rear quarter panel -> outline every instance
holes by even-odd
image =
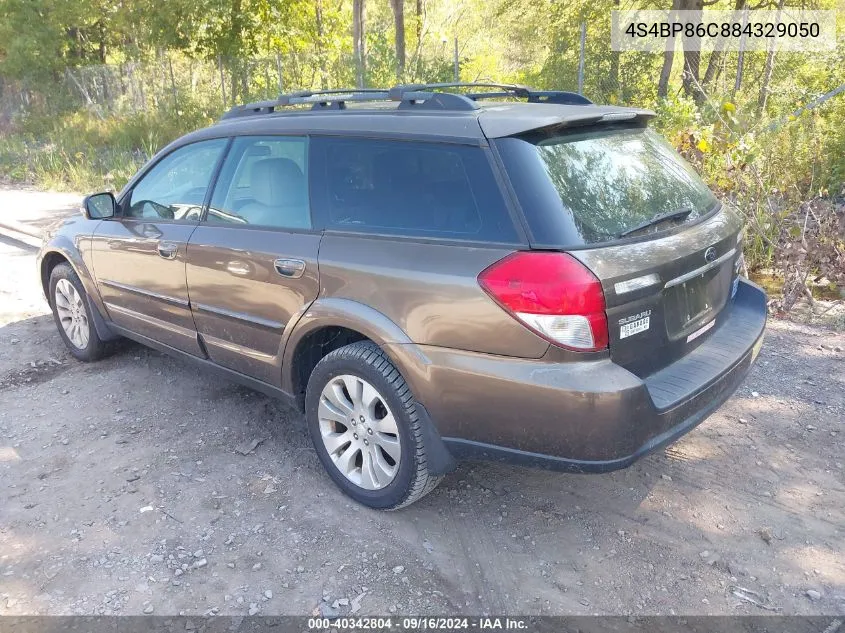
[[[540,358],[549,347],[548,343],[519,324],[489,297],[477,284],[477,275],[488,266],[514,250],[506,247],[480,247],[457,244],[432,243],[402,239],[326,233],[323,239],[319,256],[321,296],[352,300],[371,307],[398,325],[413,343],[524,358]]]

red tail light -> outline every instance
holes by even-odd
[[[516,252],[489,266],[478,277],[479,284],[493,299],[522,323],[555,345],[580,351],[594,351],[608,347],[608,330],[603,291],[600,282],[587,267],[568,254],[547,252]]]

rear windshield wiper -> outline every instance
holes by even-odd
[[[678,210],[673,211],[657,215],[652,218],[629,229],[619,234],[618,237],[625,237],[644,229],[658,224],[665,221],[670,220],[684,219],[693,212],[693,208],[683,208]]]

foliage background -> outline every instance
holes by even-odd
[[[776,271],[785,285],[778,307],[787,309],[809,291],[839,293],[845,285],[845,44],[840,33],[837,50],[822,54],[745,52],[741,64],[737,53],[685,53],[680,46],[674,55],[610,51],[610,11],[618,8],[776,8],[780,6],[843,10],[845,0],[639,0],[635,3],[613,0],[174,0],[162,4],[153,0],[0,0],[0,179],[75,190],[117,189],[159,148],[185,132],[212,123],[229,106],[298,89],[388,85],[410,81],[447,81],[453,79],[455,53],[462,81],[496,80],[531,84],[538,87],[577,90],[582,23],[585,27],[583,92],[595,101],[652,107],[659,113],[656,125],[695,166],[725,202],[736,205],[748,218],[746,259],[751,269]],[[839,89],[843,91],[816,105],[814,101]]]

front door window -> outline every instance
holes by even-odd
[[[198,221],[213,171],[227,143],[227,139],[213,139],[190,144],[177,149],[159,161],[133,188],[125,208],[124,217],[158,220],[175,220]]]

